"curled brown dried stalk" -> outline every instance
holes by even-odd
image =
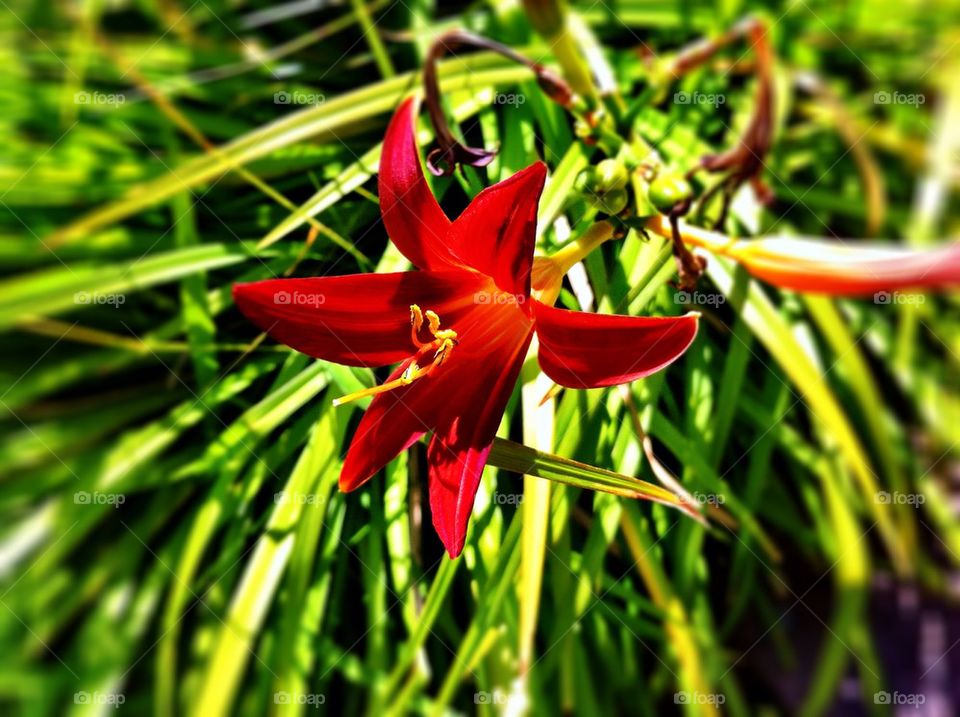
[[[716,39],[695,45],[680,54],[673,64],[674,75],[682,74],[704,63],[721,49],[742,38],[747,39],[756,58],[753,68],[757,81],[757,91],[752,117],[736,145],[720,153],[702,157],[698,166],[688,172],[690,179],[701,169],[713,174],[725,173],[725,177],[705,192],[698,201],[700,211],[718,192],[722,192],[722,205],[715,227],[724,225],[732,198],[739,187],[745,183],[750,183],[760,201],[768,205],[774,198],[772,191],[763,181],[760,176],[772,143],[774,112],[773,68],[774,57],[765,22],[756,18],[747,18]]]
[[[495,157],[496,151],[466,146],[460,143],[449,128],[442,108],[437,70],[438,61],[446,54],[455,52],[462,47],[490,50],[527,67],[534,73],[537,83],[550,99],[566,108],[572,107],[574,94],[566,82],[555,73],[506,46],[492,40],[463,30],[454,30],[440,35],[431,45],[425,62],[424,81],[427,108],[435,133],[438,146],[428,154],[426,162],[428,169],[437,176],[452,174],[457,165],[463,164],[475,167],[486,166]]]

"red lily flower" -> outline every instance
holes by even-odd
[[[427,432],[434,432],[428,450],[430,504],[435,528],[451,557],[457,557],[463,548],[467,524],[484,465],[534,332],[538,332],[540,366],[556,383],[575,388],[601,387],[631,381],[659,370],[678,358],[691,343],[697,331],[697,314],[676,318],[600,316],[554,308],[531,298],[531,274],[538,203],[547,168],[540,162],[481,192],[456,221],[451,222],[435,200],[424,177],[414,136],[415,104],[410,99],[399,108],[387,130],[380,167],[379,190],[383,221],[393,242],[419,270],[400,273],[270,280],[234,286],[234,300],[245,315],[273,338],[315,358],[353,366],[380,366],[401,362],[384,384],[337,400],[337,404],[368,395],[374,396],[348,449],[339,482],[341,490],[353,491]]]

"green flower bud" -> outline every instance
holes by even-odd
[[[598,185],[598,176],[597,167],[589,166],[578,174],[575,180],[574,186],[576,190],[582,193],[595,193]]]
[[[688,181],[680,175],[667,173],[659,176],[649,185],[647,194],[652,205],[662,213],[667,213],[680,202],[690,199],[694,193]]]
[[[626,169],[622,163],[615,159],[605,159],[598,163],[596,169],[599,180],[598,187],[602,192],[624,189],[626,187],[629,177]]]
[[[628,192],[624,189],[617,189],[612,191],[606,192],[601,196],[597,205],[600,210],[609,215],[616,215],[623,211],[628,202]]]

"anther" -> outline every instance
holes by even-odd
[[[423,324],[423,314],[419,306],[415,304],[410,305],[411,329],[411,337],[413,344],[419,348],[425,345],[419,338],[419,333]]]
[[[387,392],[399,387],[409,385],[415,381],[428,375],[444,363],[458,343],[456,331],[451,329],[440,329],[440,317],[432,310],[422,311],[418,305],[410,304],[411,339],[417,351],[410,363],[399,377],[383,384],[349,394],[334,400],[332,405],[337,406],[365,397]],[[434,339],[429,342],[421,341],[419,335],[424,323],[424,316],[426,316],[428,328]],[[419,367],[418,360],[433,349],[433,362],[425,368]]]

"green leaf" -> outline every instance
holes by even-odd
[[[654,484],[583,463],[533,449],[507,440],[496,438],[488,458],[488,465],[518,473],[546,479],[566,485],[609,493],[628,498],[648,500],[679,509],[694,519],[702,520],[694,509],[671,492]]]
[[[147,257],[135,262],[103,266],[74,264],[70,266],[52,269],[0,282],[0,328],[9,326],[29,316],[55,314],[66,310],[105,305],[121,308],[126,304],[126,294],[200,272],[237,264],[249,259],[249,255],[218,244],[206,244]]]

